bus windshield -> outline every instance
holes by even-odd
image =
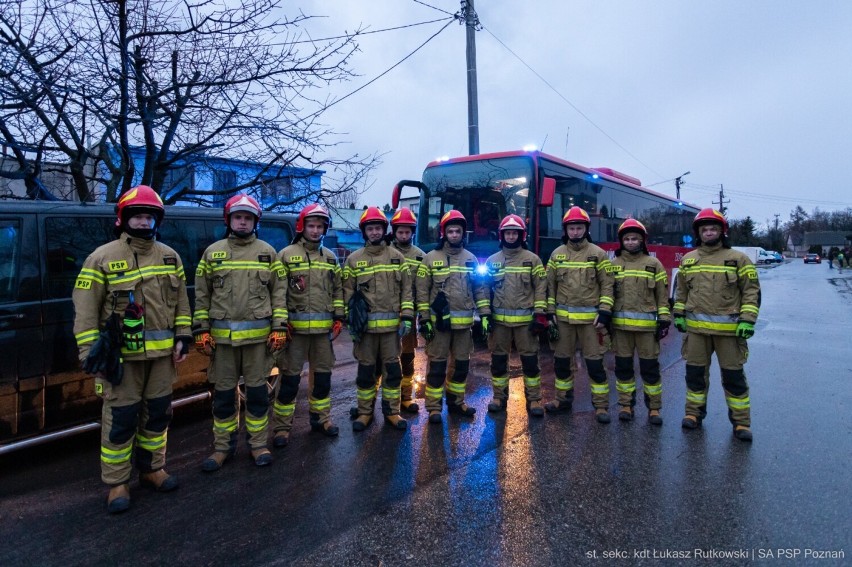
[[[419,244],[427,250],[437,241],[439,220],[448,210],[458,209],[467,219],[467,241],[466,248],[480,258],[484,258],[497,251],[499,238],[497,230],[501,219],[508,214],[517,214],[529,223],[531,207],[529,201],[534,172],[532,159],[526,157],[510,157],[444,164],[427,168],[423,175],[423,183],[429,188],[429,198],[421,212],[428,210],[426,229],[418,231]]]

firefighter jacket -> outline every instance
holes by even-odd
[[[612,325],[618,330],[655,332],[657,327],[657,320],[670,320],[670,311],[668,301],[668,286],[666,270],[658,259],[642,252],[632,253],[622,249],[619,254],[614,258],[609,269],[614,277],[614,301]]]
[[[462,247],[455,248],[444,242],[443,246],[426,254],[418,271],[416,279],[417,309],[422,320],[430,319],[434,322],[436,318],[430,307],[439,292],[443,291],[449,303],[450,323],[452,330],[470,328],[474,323],[473,311],[475,307],[481,316],[490,314],[490,295],[486,278],[477,273],[478,261],[474,255]]]
[[[131,299],[144,309],[143,349],[130,351],[122,347],[123,360],[128,361],[153,359],[173,355],[176,336],[189,337],[191,320],[184,269],[181,259],[175,250],[157,241],[134,238],[123,232],[118,239],[99,247],[87,258],[76,280],[72,295],[75,311],[74,332],[81,362],[87,358],[90,349],[99,337],[100,329],[113,312],[122,317]]]
[[[420,266],[425,256],[425,252],[417,246],[411,244],[401,245],[393,240],[392,247],[398,250],[405,256],[407,265],[412,279],[412,286],[413,300],[416,306],[417,301],[416,290],[416,276]]]
[[[414,306],[412,290],[412,277],[404,255],[394,248],[382,241],[377,245],[368,244],[352,253],[346,260],[342,276],[343,282],[344,304],[348,307],[349,301],[358,289],[363,295],[367,304],[367,333],[380,333],[396,331],[402,318],[414,320]]]
[[[335,319],[342,320],[344,316],[344,307],[341,277],[342,271],[333,252],[317,243],[310,242],[302,238],[297,242],[286,247],[278,254],[278,259],[281,264],[278,274],[279,279],[285,283],[287,317],[290,325],[295,333],[304,334],[318,334],[330,332]]]
[[[586,240],[577,244],[569,242],[560,246],[553,251],[547,265],[548,297],[548,314],[555,314],[558,320],[572,324],[590,324],[594,322],[598,310],[611,311],[613,304],[613,290],[614,278],[608,270],[611,264],[606,251]]]
[[[277,274],[281,267],[273,247],[253,234],[247,238],[240,238],[232,234],[228,238],[217,241],[205,250],[196,270],[195,287],[196,301],[192,331],[209,331],[218,343],[229,344],[236,346],[264,342],[272,330],[279,331],[286,329],[287,313],[285,301],[285,282],[279,280]]]
[[[514,249],[504,248],[489,257],[486,261],[491,290],[491,309],[494,321],[509,327],[527,325],[532,322],[534,313],[541,314],[546,313],[547,281],[546,273],[541,259],[531,251],[519,247]]]
[[[738,320],[755,323],[759,314],[760,290],[756,268],[745,254],[718,244],[714,246],[703,245],[683,256],[678,274],[673,315],[685,317],[688,331],[700,334],[735,336]]]

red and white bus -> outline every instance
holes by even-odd
[[[416,244],[427,251],[432,249],[437,239],[439,220],[444,213],[452,209],[460,210],[468,220],[466,247],[482,261],[498,249],[497,226],[506,214],[514,213],[525,219],[528,225],[528,246],[547,262],[552,251],[562,243],[562,215],[573,205],[581,206],[591,217],[591,240],[612,254],[618,247],[617,229],[625,219],[634,218],[643,223],[649,231],[649,251],[661,261],[673,282],[672,273],[692,243],[692,222],[699,208],[643,187],[638,179],[607,168],[589,168],[537,151],[510,151],[434,161],[428,164],[420,181],[402,180],[394,187],[392,204],[397,209],[404,187],[412,187],[420,191]]]

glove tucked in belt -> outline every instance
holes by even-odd
[[[268,335],[267,342],[268,350],[272,353],[278,352],[284,348],[289,338],[285,331],[273,331]]]
[[[216,344],[214,339],[210,333],[206,331],[201,331],[196,333],[195,334],[195,347],[198,352],[207,356],[212,356],[215,349]]]

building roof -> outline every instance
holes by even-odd
[[[816,232],[806,232],[804,235],[805,246],[809,247],[814,245],[829,246],[846,246],[847,240],[848,232],[840,231],[818,231]]]

